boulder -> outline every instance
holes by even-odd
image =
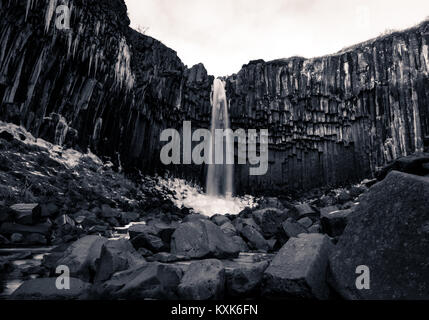
[[[90,286],[91,285],[79,279],[74,278],[70,278],[70,289],[57,289],[56,282],[58,278],[44,278],[42,279],[35,279],[26,281],[12,294],[11,299],[14,300],[76,300],[85,298]]]
[[[271,247],[268,241],[253,227],[249,225],[247,225],[242,229],[241,234],[246,241],[247,239],[247,241],[249,245],[252,249],[257,250],[268,252],[271,248]]]
[[[323,212],[321,215],[321,222],[323,229],[329,236],[334,237],[340,236],[343,232],[348,223],[348,219],[353,211],[351,208],[346,210],[339,210],[327,213]]]
[[[288,215],[289,210],[285,209],[286,210],[282,210],[275,208],[267,208],[262,210],[262,214],[261,227],[262,233],[266,238],[271,237],[277,235],[280,231],[281,233],[282,223],[289,218],[289,213]]]
[[[197,220],[181,224],[172,235],[171,244],[171,252],[175,254],[187,256],[191,258],[217,258],[221,259],[226,258],[233,258],[237,257],[239,253],[239,249],[233,241],[231,236],[226,234],[216,225],[207,219],[197,219]]]
[[[259,224],[258,224],[254,218],[245,218],[237,217],[233,222],[233,224],[236,230],[241,233],[243,229],[245,226],[249,226],[253,228],[259,232],[260,233],[262,233],[262,231]]]
[[[132,268],[138,265],[145,263],[145,261],[140,254],[138,254],[132,245],[128,240],[123,239],[119,240],[110,240],[105,243],[102,247],[100,257],[96,264],[97,264],[97,269],[95,277],[95,282],[100,282],[104,281],[109,280],[114,273]]]
[[[135,225],[129,228],[129,233],[131,241],[133,245],[136,249],[142,248],[146,248],[155,253],[169,250],[168,246],[158,235],[158,230],[151,226],[140,224],[139,225]]]
[[[169,249],[169,243],[170,245],[172,235],[178,226],[178,223],[174,222],[168,224],[161,221],[156,220],[148,221],[148,225],[154,228],[155,231],[157,236],[161,238],[162,240],[167,246]]]
[[[294,208],[299,218],[307,217],[313,215],[317,214],[316,213],[312,207],[307,203],[302,204],[296,205],[295,204]]]
[[[224,233],[228,235],[233,236],[237,235],[237,231],[236,229],[231,222],[226,222],[220,226],[220,228]]]
[[[241,299],[245,298],[258,296],[259,294],[264,272],[270,264],[266,261],[258,263],[252,264],[248,266],[243,266],[238,268],[226,269],[226,289],[228,296]]]
[[[321,233],[321,228],[320,224],[316,223],[315,224],[311,226],[308,230],[308,233]]]
[[[330,206],[324,207],[320,209],[320,215],[323,216],[329,215],[329,214],[333,212],[338,211],[340,210],[338,206],[334,205],[335,206]]]
[[[109,205],[103,204],[101,208],[100,215],[103,218],[120,218],[121,216],[121,212],[118,210],[110,207]]]
[[[384,179],[391,171],[399,171],[405,173],[423,176],[429,174],[429,171],[426,166],[429,162],[429,153],[422,153],[420,154],[416,154],[404,157],[397,159],[392,163],[384,168],[376,174],[377,179],[380,181]]]
[[[263,295],[270,298],[317,299],[325,299],[329,298],[329,290],[326,281],[326,275],[329,255],[333,245],[327,236],[319,234],[302,234],[297,238],[291,238],[281,249],[265,272],[263,282]]]
[[[70,270],[71,276],[81,279],[87,282],[94,280],[92,279],[97,269],[96,261],[100,258],[103,245],[108,241],[106,238],[94,235],[86,236],[71,244],[64,253],[61,258],[58,258],[57,265],[66,265]]]
[[[149,299],[170,300],[177,299],[177,288],[183,275],[182,269],[177,266],[155,262],[151,263],[147,263],[131,269],[114,274],[111,279],[103,283],[97,284],[95,288],[95,292],[98,297],[106,299]]]
[[[68,225],[69,226],[73,228],[74,226],[75,228],[75,221],[67,215],[62,215],[59,217],[54,221],[57,226],[59,227],[63,227]]]
[[[140,216],[138,213],[134,212],[123,212],[121,216],[121,221],[123,225],[127,225],[131,223],[132,222],[136,222],[139,220]]]
[[[4,222],[12,222],[15,214],[13,210],[7,207],[0,204],[0,224]]]
[[[25,241],[24,242],[29,245],[46,245],[48,242],[45,236],[37,233],[33,233],[35,234],[30,234],[25,237]]]
[[[223,298],[225,283],[225,270],[221,261],[212,259],[192,263],[184,275],[178,287],[178,291],[180,299],[187,300],[218,300]]]
[[[58,206],[54,203],[48,203],[46,204],[42,204],[41,207],[41,217],[44,218],[48,218],[52,217],[57,214],[59,210]]]
[[[308,233],[307,231],[301,224],[293,222],[287,221],[282,224],[282,225],[284,232],[288,238],[299,237],[297,236],[304,233]]]
[[[408,299],[425,300],[429,299],[429,262],[426,254],[429,248],[429,177],[423,177],[392,171],[383,181],[373,186],[361,199],[360,203],[350,217],[349,222],[334,251],[330,257],[330,283],[343,298],[350,299],[379,299],[394,300]],[[370,290],[358,290],[356,286],[357,276],[356,271],[358,266],[368,266],[370,273]]]
[[[232,237],[232,240],[238,248],[240,252],[248,252],[249,250],[249,248],[245,241],[244,241],[242,237],[236,235]]]
[[[225,223],[231,223],[230,219],[223,215],[218,214],[211,217],[211,221],[215,223],[216,225],[221,226]]]
[[[304,217],[306,218],[303,218],[297,221],[298,223],[306,229],[307,229],[312,226],[313,222],[312,221],[309,217]]]
[[[40,219],[41,217],[41,208],[39,204],[16,204],[10,207],[10,209],[14,211],[15,215],[15,222],[19,224],[28,225],[33,225],[37,223]]]
[[[0,234],[8,235],[12,235],[14,233],[29,234],[38,233],[44,235],[48,235],[52,226],[51,224],[46,223],[33,226],[30,226],[12,223],[6,222],[1,225],[0,230]]]
[[[352,197],[350,194],[350,193],[345,190],[343,190],[337,195],[337,199],[339,204],[343,204],[348,202],[354,199]]]

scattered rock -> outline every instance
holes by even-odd
[[[267,240],[253,227],[249,225],[247,225],[242,229],[241,234],[245,240],[246,239],[249,245],[252,249],[257,250],[268,252],[271,248],[271,247]]]
[[[342,190],[338,195],[337,197],[338,203],[343,204],[352,200],[353,200],[352,196],[345,190]]]
[[[120,218],[121,216],[121,212],[116,209],[112,208],[109,206],[105,204],[103,204],[101,208],[100,216],[103,218]]]
[[[30,234],[35,233],[39,233],[44,235],[48,235],[52,226],[49,224],[41,224],[33,226],[22,225],[13,223],[10,223],[6,222],[1,225],[0,230],[0,234],[7,235],[12,235],[13,233]]]
[[[266,261],[264,262],[256,263],[249,266],[242,267],[238,268],[228,269],[226,271],[226,290],[229,296],[242,299],[242,298],[253,297],[258,296],[260,289],[264,272],[270,264]]]
[[[226,222],[220,226],[221,230],[226,234],[230,236],[234,236],[237,235],[237,231],[236,229],[231,222]]]
[[[40,234],[34,233],[35,234],[30,234],[25,237],[25,243],[29,245],[46,245],[48,242],[45,236]]]
[[[183,275],[183,271],[179,267],[172,265],[154,262],[152,263],[147,263],[131,269],[117,273],[109,280],[96,286],[95,291],[97,296],[103,299],[131,299],[135,300],[142,299],[148,299],[171,300],[177,299],[177,288]]]
[[[185,273],[178,287],[179,297],[184,300],[218,300],[223,298],[225,282],[225,270],[221,261],[213,259],[196,262],[191,264]]]
[[[37,204],[16,204],[10,207],[15,213],[15,222],[19,224],[28,225],[33,225],[37,223],[40,219],[41,217],[41,207]]]
[[[313,222],[309,217],[304,217],[306,218],[303,218],[297,221],[300,225],[301,225],[306,229],[307,229],[312,226]]]
[[[12,300],[76,300],[85,298],[90,286],[89,284],[75,278],[70,278],[70,289],[62,290],[57,289],[56,284],[58,278],[44,278],[42,279],[37,279],[26,281],[15,291],[11,297]]]
[[[89,235],[82,238],[70,245],[59,260],[57,262],[58,265],[66,265],[70,270],[71,276],[87,281],[91,282],[97,270],[96,261],[100,258],[103,245],[109,240],[105,238],[93,235]]]
[[[232,240],[235,244],[241,253],[242,252],[248,252],[249,250],[249,248],[245,241],[244,241],[242,237],[236,235],[232,237]]]
[[[333,245],[327,236],[319,234],[303,234],[296,238],[291,238],[276,256],[264,274],[263,294],[268,297],[273,298],[288,298],[325,299],[329,298],[329,290],[326,281],[326,274],[328,262],[328,258]]]
[[[349,217],[353,211],[351,208],[346,210],[340,210],[334,211],[327,213],[329,211],[324,211],[321,215],[321,222],[323,229],[329,236],[334,237],[340,236],[343,232],[347,225]]]
[[[114,273],[132,268],[140,264],[146,263],[142,256],[137,253],[134,248],[128,240],[122,239],[120,240],[110,240],[105,243],[102,247],[100,257],[97,263],[97,269],[95,277],[95,282],[100,282],[104,281],[109,280]]]
[[[391,171],[399,171],[405,173],[418,175],[423,176],[429,174],[429,172],[426,168],[425,164],[429,163],[429,153],[422,153],[420,154],[416,154],[405,157],[399,158],[389,165],[385,167],[379,172],[376,175],[377,179],[380,181],[384,179]]]
[[[261,226],[262,232],[265,237],[269,237],[274,236],[280,232],[282,227],[282,223],[289,218],[288,211],[287,209],[283,210],[278,209],[274,208],[266,208],[268,209],[263,209],[262,213],[262,217]]]
[[[221,226],[226,223],[231,223],[231,221],[224,215],[219,215],[219,214],[211,217],[211,221],[215,223],[216,225]]]
[[[285,233],[288,238],[291,238],[298,237],[298,235],[305,233],[307,233],[307,231],[301,224],[293,222],[285,221],[282,226]]]
[[[146,248],[155,253],[170,250],[167,246],[157,234],[158,234],[157,230],[153,227],[146,225],[139,224],[141,225],[136,225],[132,226],[129,230],[130,238],[133,245],[136,249],[142,248]]]
[[[333,212],[338,211],[340,210],[338,206],[329,206],[327,207],[321,208],[320,211],[320,215],[323,216],[329,215],[329,214]]]
[[[346,228],[330,258],[330,283],[343,298],[350,299],[361,299],[370,300],[375,299],[396,300],[407,299],[424,300],[429,299],[429,265],[426,252],[429,246],[429,178],[416,176],[394,171],[392,171],[383,181],[375,185],[366,193],[350,218]],[[357,290],[356,285],[356,268],[362,265],[368,266],[370,270],[370,290]]]
[[[75,225],[75,221],[67,215],[62,215],[55,220],[55,224],[60,227],[62,227],[68,225],[72,227],[76,226]]]
[[[126,212],[121,214],[121,220],[122,224],[127,225],[131,223],[132,222],[136,222],[139,220],[140,216],[138,213],[132,212]]]
[[[212,257],[221,259],[226,258],[233,258],[237,257],[239,253],[239,249],[232,240],[232,238],[224,233],[219,227],[212,222],[206,219],[197,219],[197,220],[181,224],[172,235],[171,244],[171,252],[175,254],[187,256],[191,258],[208,258]]]
[[[321,228],[320,224],[317,223],[315,224],[308,229],[308,233],[321,233]]]
[[[316,213],[313,209],[308,203],[303,203],[305,204],[296,205],[295,204],[294,209],[297,213],[299,218],[302,218],[310,216],[317,214]]]
[[[49,218],[54,216],[58,213],[59,209],[57,205],[53,203],[48,203],[46,204],[42,204],[41,207],[41,217],[44,218]]]

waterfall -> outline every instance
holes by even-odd
[[[233,164],[227,164],[226,160],[228,157],[227,153],[232,151],[225,147],[228,145],[233,145],[232,137],[228,134],[223,141],[222,146],[217,146],[218,149],[223,148],[223,164],[216,164],[215,160],[216,152],[215,143],[216,139],[215,137],[216,129],[230,129],[230,125],[227,100],[224,82],[220,79],[215,79],[213,83],[211,101],[212,106],[211,129],[211,139],[209,155],[211,160],[208,166],[206,186],[207,194],[211,196],[217,196],[232,197],[233,191]]]

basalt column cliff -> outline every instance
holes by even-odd
[[[270,128],[270,173],[266,176],[249,183],[257,188],[272,183],[275,187],[292,189],[301,188],[307,189],[321,185],[337,185],[349,180],[356,180],[375,172],[377,168],[398,157],[421,151],[427,146],[429,135],[429,78],[429,22],[415,28],[376,39],[345,50],[337,54],[313,59],[294,58],[267,62],[255,61],[248,64],[236,75],[229,78],[228,96],[231,100],[233,126]]]
[[[210,96],[213,79],[201,64],[188,69],[173,51],[152,38],[138,33],[130,28],[124,1],[69,0],[65,2],[72,10],[70,30],[58,30],[55,26],[55,7],[64,2],[53,0],[7,0],[0,3],[0,85],[1,119],[23,125],[34,134],[45,139],[84,150],[88,147],[97,154],[110,157],[112,161],[128,170],[136,168],[146,172],[163,169],[159,164],[160,132],[165,128],[180,128],[183,120],[192,121],[193,128],[210,128]],[[326,185],[339,185],[370,176],[380,166],[400,156],[423,150],[429,139],[429,99],[427,89],[429,85],[429,21],[414,28],[382,37],[329,56],[311,59],[293,58],[268,62],[252,61],[237,74],[226,78],[227,97],[230,105],[231,127],[270,129],[270,163],[268,175],[249,178],[247,166],[235,166],[236,191],[265,190],[304,190]],[[175,170],[202,181],[202,167],[191,166]]]

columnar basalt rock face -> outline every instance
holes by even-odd
[[[210,91],[213,77],[209,77],[203,65],[199,64],[189,69],[180,61],[175,52],[154,39],[130,29],[124,0],[105,1],[85,0],[67,1],[72,12],[70,30],[60,30],[55,27],[56,14],[50,15],[60,3],[53,0],[10,0],[1,3],[0,10],[2,18],[0,25],[0,87],[0,119],[22,125],[34,134],[50,141],[68,146],[78,146],[85,151],[88,146],[98,154],[108,156],[119,165],[120,160],[125,168],[136,167],[145,171],[154,171],[159,163],[160,133],[164,128],[177,127],[182,119],[208,122],[210,113]]]
[[[0,119],[23,125],[35,135],[62,145],[80,147],[84,152],[87,147],[99,155],[109,156],[115,163],[129,170],[135,168],[149,173],[164,169],[159,160],[161,130],[168,128],[181,128],[183,120],[191,121],[193,128],[208,128],[210,121],[210,96],[213,79],[201,64],[188,68],[181,62],[176,53],[153,38],[140,34],[130,28],[124,1],[69,0],[72,11],[70,30],[58,30],[55,26],[55,7],[61,1],[51,0],[6,0],[0,6]],[[244,66],[240,73],[226,78],[232,128],[268,128],[270,133],[270,163],[268,175],[251,178],[248,166],[235,166],[236,191],[266,190],[283,192],[309,189],[325,185],[338,185],[369,176],[376,168],[397,157],[422,150],[429,137],[429,97],[426,89],[429,85],[429,21],[418,27],[361,44],[334,55],[306,60],[298,57],[268,62],[254,61]],[[203,182],[204,167],[200,166],[181,166],[168,169]]]
[[[239,73],[228,78],[227,94],[230,100],[233,123],[233,127],[266,128],[270,129],[270,173],[260,178],[241,179],[245,185],[252,185],[259,188],[271,185],[280,189],[307,189],[321,185],[335,185],[367,176],[381,166],[395,158],[423,150],[425,139],[429,137],[428,78],[429,66],[429,23],[425,22],[415,28],[370,41],[345,50],[337,54],[308,60],[298,57],[268,62],[254,61],[244,66]]]

